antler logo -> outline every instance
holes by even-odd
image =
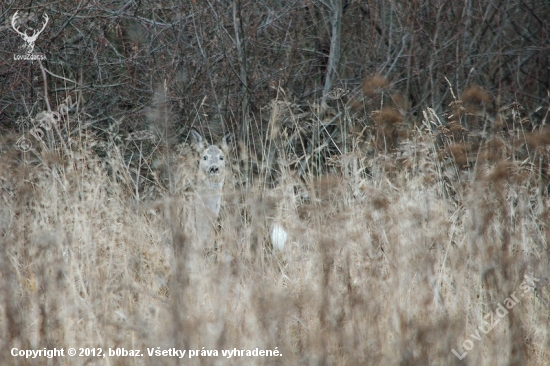
[[[33,32],[33,34],[29,36],[27,33],[27,29],[24,31],[20,31],[19,28],[22,25],[20,24],[15,25],[19,18],[19,23],[21,23],[17,10],[12,17],[11,24],[13,28],[23,39],[27,43],[23,45],[23,47],[28,57],[33,53],[36,39],[42,32],[45,28],[49,20],[48,16],[44,12],[44,23],[41,29],[39,30],[34,29],[30,28]]]

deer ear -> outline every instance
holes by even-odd
[[[232,142],[234,138],[234,134],[232,133],[228,133],[222,138],[221,147],[224,152],[226,152],[229,150],[229,146],[228,143]]]
[[[201,153],[204,148],[204,140],[203,138],[198,131],[193,128],[190,129],[190,134],[193,141],[192,145],[195,150],[200,153]]]

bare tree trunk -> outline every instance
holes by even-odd
[[[325,81],[322,99],[322,110],[326,109],[326,102],[327,96],[331,89],[334,79],[337,74],[337,68],[339,63],[340,57],[341,34],[342,14],[342,0],[331,0],[327,5],[332,13],[331,20],[331,29],[332,27],[330,51],[327,70],[325,77]]]
[[[242,20],[240,17],[240,12],[237,11],[237,2],[240,10],[240,1],[233,1],[233,21],[235,36],[235,43],[240,70],[241,95],[242,99],[241,104],[241,122],[240,141],[244,148],[248,148],[249,144],[248,112],[249,104],[247,72],[246,57],[246,53],[241,34],[244,33],[242,29]],[[249,174],[249,161],[245,158],[248,157],[250,152],[248,151],[244,154],[240,154],[246,159],[243,159],[244,169],[244,177],[248,183],[250,179]]]

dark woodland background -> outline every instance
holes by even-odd
[[[215,134],[228,129],[236,132],[242,141],[249,142],[252,136],[266,132],[257,129],[267,117],[261,111],[277,97],[311,112],[320,103],[329,109],[340,103],[357,115],[353,121],[361,127],[374,124],[371,112],[390,104],[401,112],[400,120],[418,126],[424,108],[431,107],[439,114],[449,111],[449,104],[469,89],[474,102],[481,101],[490,113],[514,102],[521,106],[533,126],[540,125],[548,108],[550,81],[550,3],[542,0],[449,1],[433,0],[399,1],[346,1],[342,0],[304,1],[100,1],[4,1],[0,6],[1,37],[0,42],[0,127],[3,132],[17,130],[17,118],[31,117],[46,109],[44,97],[44,82],[39,63],[12,59],[24,41],[11,27],[11,16],[18,10],[26,29],[40,27],[43,13],[48,13],[49,23],[36,41],[35,53],[45,53],[44,67],[57,76],[47,75],[47,90],[52,111],[70,95],[79,101],[74,108],[86,128],[100,132],[109,129],[130,133],[147,129],[147,115],[154,103],[155,91],[164,90],[163,97],[170,114],[170,125],[180,132],[198,124]],[[341,92],[342,98],[328,98],[336,90]],[[476,94],[477,87],[484,89],[482,95]]]

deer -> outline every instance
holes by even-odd
[[[192,141],[191,146],[199,155],[198,167],[195,178],[195,187],[189,209],[186,229],[194,234],[191,236],[194,249],[213,249],[211,237],[215,229],[220,212],[226,173],[226,155],[229,149],[228,143],[232,141],[234,134],[228,133],[222,139],[220,145],[207,145],[202,135],[193,128],[188,132]],[[276,251],[283,251],[288,239],[288,233],[275,219],[271,226],[271,240],[273,247]]]
[[[228,133],[222,138],[220,146],[216,145],[206,145],[205,140],[197,130],[191,128],[190,133],[192,140],[192,147],[198,152],[199,156],[198,170],[195,181],[196,185],[194,197],[194,217],[195,241],[196,247],[208,248],[210,245],[210,239],[215,227],[221,208],[223,188],[225,180],[226,166],[225,156],[229,149],[228,143],[233,139],[233,133]]]
[[[33,34],[30,36],[25,32],[19,30],[20,25],[16,26],[16,22],[19,17],[18,15],[18,11],[16,11],[12,18],[11,23],[12,27],[17,33],[23,37],[23,40],[27,43],[23,47],[28,55],[32,54],[34,50],[35,44],[36,39],[42,32],[45,28],[47,24],[49,19],[48,15],[44,13],[44,24],[40,30],[33,30]]]

